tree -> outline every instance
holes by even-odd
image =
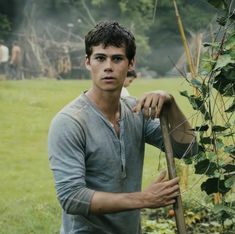
[[[6,15],[0,14],[0,38],[4,38],[7,37],[8,34],[11,30],[11,22],[10,24],[9,20]]]

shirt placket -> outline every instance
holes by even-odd
[[[124,134],[124,121],[122,120],[120,120],[120,133],[119,137],[120,151],[120,155],[122,168],[120,169],[122,169],[121,172],[122,170],[121,177],[122,179],[126,178],[126,160],[125,151],[124,136],[123,138]]]
[[[114,135],[114,141],[118,140],[117,141],[119,145],[119,151],[121,163],[121,179],[127,178],[126,177],[126,163],[125,152],[124,135],[124,121],[122,118],[119,122],[120,131],[119,138],[114,128],[110,122],[94,107],[93,107],[95,112],[108,126],[112,131]],[[124,116],[124,113],[121,113],[121,116]]]

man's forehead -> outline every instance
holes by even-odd
[[[92,54],[110,54],[115,55],[113,54],[118,55],[126,55],[126,51],[125,47],[118,47],[110,45],[111,46],[106,46],[106,47],[102,44],[103,45],[93,46],[92,49]]]

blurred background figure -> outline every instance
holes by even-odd
[[[8,71],[8,66],[9,54],[9,50],[7,46],[5,44],[3,40],[0,40],[0,74],[2,74],[7,75]]]
[[[21,62],[22,64],[22,51],[20,46],[18,42],[16,41],[14,41],[12,45],[11,54],[9,70],[9,75],[11,79],[15,79],[18,80],[22,79]]]
[[[133,80],[137,78],[137,75],[135,71],[136,70],[132,70],[127,72],[127,77],[125,79],[121,93],[121,97],[124,97],[129,96],[129,92],[128,92],[127,88],[133,81]]]

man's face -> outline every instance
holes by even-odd
[[[94,88],[105,91],[110,91],[121,90],[124,81],[128,70],[133,69],[133,61],[128,62],[126,55],[125,47],[118,48],[120,47],[109,46],[105,48],[101,45],[97,46],[93,46],[91,57],[86,59],[86,65],[87,69],[91,72],[91,76],[93,81]]]

